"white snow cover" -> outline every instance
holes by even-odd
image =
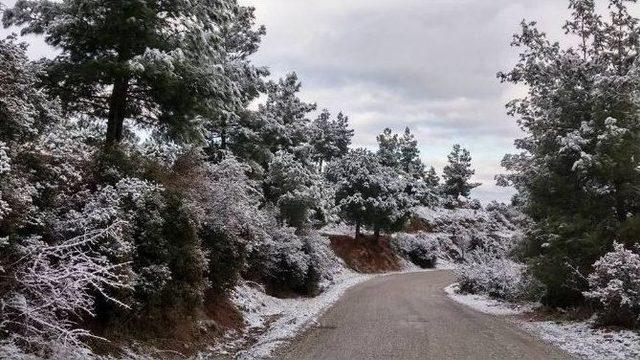
[[[483,295],[469,294],[458,294],[458,284],[456,283],[449,286],[444,289],[447,295],[458,303],[460,303],[480,312],[493,315],[515,315],[530,311],[540,305],[535,303],[521,304],[516,304],[493,299]]]
[[[310,298],[303,298],[281,299],[269,296],[256,284],[246,282],[236,287],[232,295],[232,299],[244,316],[246,324],[246,328],[243,334],[229,334],[225,339],[221,340],[221,345],[211,350],[213,353],[222,354],[234,353],[239,348],[244,348],[251,340],[255,341],[252,345],[236,354],[237,359],[264,359],[269,357],[274,349],[281,345],[312,324],[331,305],[337,301],[348,288],[379,275],[368,275],[356,273],[344,268],[334,279],[330,284],[326,284],[325,291],[316,297]]]
[[[587,321],[566,321],[562,322],[544,321],[532,321],[514,320],[517,324],[527,331],[550,343],[554,344],[564,350],[581,358],[592,360],[612,360],[635,359],[640,358],[640,334],[630,330],[610,330],[594,328],[594,318]],[[521,305],[495,300],[483,295],[469,295],[457,293],[457,284],[453,284],[444,289],[448,296],[455,301],[470,307],[477,311],[493,315],[506,316],[516,315],[528,312],[536,308],[539,304],[527,304]]]
[[[607,360],[640,359],[640,335],[636,332],[629,330],[619,330],[611,331],[593,328],[593,320],[578,322],[553,322],[549,321],[541,322],[522,322],[521,326],[527,330],[539,336],[546,341],[553,343],[568,352],[590,360]]]

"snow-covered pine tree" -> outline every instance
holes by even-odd
[[[338,114],[335,120],[331,120],[331,115],[328,110],[324,109],[318,117],[313,122],[311,126],[312,134],[310,139],[310,143],[313,148],[314,158],[318,164],[319,171],[322,171],[324,163],[329,162],[346,154],[352,139],[354,131],[349,128],[348,117],[341,113]]]
[[[470,183],[469,180],[475,173],[471,166],[471,157],[470,153],[467,149],[461,148],[460,144],[455,144],[452,151],[448,156],[448,163],[443,170],[443,185],[444,193],[456,197],[461,196],[468,197],[472,189],[480,185],[479,183]]]
[[[310,137],[310,121],[308,117],[309,113],[316,109],[316,105],[306,103],[299,98],[301,84],[296,73],[291,73],[277,82],[268,82],[267,87],[267,98],[265,104],[261,104],[254,119],[255,121],[254,128],[264,147],[272,154],[283,151],[295,154],[299,160],[312,161],[309,157],[310,149],[308,141]],[[262,164],[266,167],[269,164]]]
[[[420,151],[418,148],[418,143],[408,126],[402,135],[399,139],[400,166],[404,172],[416,178],[425,178],[425,166],[420,157]]]
[[[238,5],[235,0],[168,0],[149,2],[130,0],[107,2],[96,0],[65,0],[58,2],[39,0],[19,0],[12,9],[5,10],[2,18],[4,26],[24,26],[21,34],[43,34],[47,43],[60,51],[59,55],[48,63],[46,82],[52,94],[60,98],[67,113],[79,112],[107,120],[106,143],[111,144],[119,143],[124,135],[124,119],[133,119],[138,124],[153,125],[169,133],[183,137],[200,135],[200,128],[194,120],[228,118],[256,95],[260,76],[266,71],[254,67],[245,58],[254,51],[265,29],[253,27],[253,9]]]
[[[344,157],[330,164],[326,174],[329,181],[334,182],[336,189],[336,204],[343,220],[356,226],[356,237],[360,236],[360,230],[362,226],[368,227],[374,231],[374,236],[377,240],[381,230],[392,231],[401,228],[409,217],[411,208],[418,201],[406,192],[408,183],[405,177],[393,168],[381,164],[380,158],[375,154],[365,149],[360,148],[351,151]]]
[[[440,182],[440,179],[434,167],[432,166],[431,166],[425,175],[425,181],[427,185],[433,188],[439,187],[438,186]]]
[[[521,153],[504,156],[503,165],[510,173],[498,179],[500,183],[515,186],[519,193],[516,199],[535,224],[528,237],[527,255],[531,257],[534,271],[546,286],[545,303],[552,305],[571,305],[583,300],[581,292],[588,285],[578,273],[589,274],[593,263],[611,247],[614,240],[635,244],[640,227],[635,215],[640,211],[640,175],[637,171],[640,167],[640,103],[636,95],[640,89],[638,70],[638,55],[640,50],[639,23],[628,11],[627,5],[636,1],[609,0],[609,16],[600,16],[592,0],[569,0],[571,15],[565,26],[566,36],[577,40],[577,47],[562,47],[536,28],[536,22],[523,22],[521,32],[514,36],[513,46],[521,49],[520,60],[512,70],[498,75],[501,81],[526,85],[528,92],[526,97],[508,103],[508,114],[515,116],[526,136],[515,142]]]
[[[292,154],[282,151],[277,153],[269,165],[269,169],[265,181],[267,199],[273,202],[279,210],[279,218],[289,226],[297,228],[298,233],[304,233],[312,225],[326,221],[326,212],[323,208],[323,200],[331,200],[330,193],[319,173],[296,160]]]
[[[382,165],[390,167],[398,167],[400,163],[401,154],[399,148],[399,142],[398,135],[394,133],[390,128],[385,128],[382,133],[377,136],[378,148],[377,155]]]
[[[425,166],[420,157],[420,152],[418,148],[418,143],[408,126],[401,135],[396,134],[389,128],[385,128],[382,133],[377,136],[378,148],[377,154],[380,160],[383,165],[398,169],[408,175],[418,179],[424,178],[425,174]]]

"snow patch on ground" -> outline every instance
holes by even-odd
[[[555,345],[568,352],[581,358],[592,360],[609,360],[640,359],[640,333],[629,330],[615,330],[599,329],[594,327],[594,319],[586,321],[566,321],[562,322],[546,321],[516,321],[516,323],[527,331],[547,342]],[[477,311],[493,315],[510,316],[530,312],[540,304],[531,304],[519,305],[492,299],[484,295],[458,294],[458,284],[453,284],[444,289],[447,295],[455,301],[470,307]]]
[[[615,331],[593,328],[593,320],[580,322],[553,322],[549,321],[539,322],[523,322],[521,325],[527,330],[539,336],[544,340],[557,345],[564,350],[585,359],[594,360],[607,360],[640,359],[640,334],[630,330],[617,330]]]
[[[258,284],[246,282],[236,287],[232,295],[232,300],[245,317],[246,327],[243,334],[228,334],[226,338],[221,341],[222,345],[211,350],[214,354],[235,354],[234,358],[241,359],[267,359],[276,348],[293,338],[300,332],[314,324],[316,319],[329,307],[339,299],[348,288],[377,276],[357,273],[345,269],[329,284],[325,284],[325,290],[318,296],[311,298],[301,298],[281,299],[269,296],[264,291]],[[245,348],[244,350],[237,352],[240,348]]]
[[[462,294],[458,293],[459,288],[457,283],[456,283],[449,286],[444,289],[446,294],[455,301],[483,313],[494,315],[516,315],[531,311],[532,310],[539,306],[539,304],[532,303],[526,304],[515,304],[493,299],[483,295],[467,294]]]

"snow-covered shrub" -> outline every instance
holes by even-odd
[[[474,210],[475,209],[457,207],[453,209],[449,209],[441,207],[432,208],[424,207],[417,207],[413,209],[414,220],[420,226],[419,231],[423,231],[439,239],[441,255],[453,261],[462,261],[468,252],[481,251],[492,254],[496,257],[504,257],[511,253],[518,244],[517,238],[520,233],[516,224],[518,213],[512,207],[497,204],[490,208]]]
[[[435,267],[439,253],[439,242],[434,237],[428,236],[424,233],[415,235],[411,234],[402,233],[393,237],[390,244],[393,250],[402,257],[414,264],[422,268],[431,268]]]
[[[528,300],[537,300],[540,290],[538,283],[528,275],[524,264],[517,263],[507,258],[498,258],[490,254],[479,252],[470,253],[466,263],[460,265],[456,272],[456,277],[459,284],[460,291],[465,293],[480,294],[485,294],[497,298],[511,301]]]
[[[17,261],[8,266],[15,280],[0,300],[0,334],[8,332],[9,336],[0,343],[0,352],[27,349],[44,357],[50,357],[64,349],[84,349],[83,341],[92,336],[90,332],[78,325],[86,316],[95,316],[95,293],[99,294],[110,301],[124,307],[127,306],[109,295],[110,290],[128,288],[127,277],[121,270],[126,264],[115,264],[102,254],[101,246],[106,238],[118,238],[122,236],[122,223],[116,222],[105,228],[89,231],[79,236],[54,244],[48,244],[35,236],[25,240],[23,244],[14,246],[18,257]]]
[[[598,315],[600,322],[607,325],[637,326],[640,322],[640,255],[630,250],[624,248],[624,244],[614,243],[614,249],[595,262],[593,266],[593,271],[588,277],[590,291],[584,292],[585,296],[597,302],[601,308]]]
[[[249,272],[265,283],[270,291],[277,294],[292,292],[303,294],[313,293],[320,279],[319,273],[312,263],[312,258],[309,254],[309,250],[303,238],[296,235],[293,228],[279,227],[272,222],[267,235],[262,241],[256,243],[248,252]]]
[[[326,237],[322,236],[315,231],[303,237],[305,251],[310,257],[310,268],[308,278],[308,288],[314,292],[322,289],[318,288],[325,282],[331,281],[336,273],[342,269],[342,266],[339,259],[335,253],[331,248],[330,240]]]

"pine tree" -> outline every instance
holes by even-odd
[[[456,197],[461,196],[468,197],[472,189],[480,185],[479,183],[470,183],[469,180],[476,172],[471,167],[471,157],[470,152],[459,145],[455,144],[452,151],[448,156],[448,164],[443,168],[444,193]]]
[[[420,152],[417,145],[417,141],[407,126],[402,136],[399,139],[400,167],[406,173],[416,178],[423,178],[425,175],[425,166],[420,158]]]
[[[418,201],[407,193],[408,183],[404,176],[392,168],[382,164],[378,156],[365,149],[357,149],[349,152],[346,156],[331,164],[327,172],[327,179],[334,183],[336,188],[336,202],[342,218],[356,227],[356,238],[360,235],[361,226],[365,226],[373,230],[375,239],[378,240],[381,230],[392,231],[400,229],[409,217],[411,208]]]
[[[310,142],[320,171],[322,172],[323,164],[345,155],[347,152],[353,136],[353,130],[349,129],[348,118],[340,112],[335,120],[331,120],[331,115],[325,108],[318,117],[313,122],[311,127],[312,131]]]
[[[38,86],[38,75],[42,75],[42,68],[38,65],[29,61],[25,53],[27,44],[16,42],[16,37],[12,36],[4,40],[0,40],[0,78],[2,82],[0,89],[0,141],[17,145],[23,145],[26,141],[33,140],[37,135],[41,134],[47,125],[53,125],[59,118],[57,104],[49,100],[44,92]]]
[[[241,6],[234,0],[214,1],[165,0],[152,2],[129,0],[110,2],[98,0],[66,0],[59,2],[40,0],[21,0],[3,14],[3,26],[24,26],[22,34],[43,34],[47,43],[60,51],[60,55],[48,63],[46,81],[52,94],[62,100],[65,110],[70,113],[79,112],[107,120],[106,143],[110,145],[119,143],[123,139],[125,119],[133,119],[137,124],[152,125],[170,134],[184,136],[195,136],[201,131],[195,122],[196,118],[213,119],[228,116],[244,106],[257,92],[257,81],[264,71],[251,65],[245,58],[255,51],[264,29],[253,27],[253,9]]]
[[[394,134],[390,128],[385,128],[382,133],[377,136],[378,148],[377,154],[379,158],[382,165],[390,167],[399,167],[400,161],[399,140],[397,134]]]
[[[434,167],[432,165],[429,170],[426,173],[425,177],[425,181],[427,185],[433,188],[435,188],[439,185],[440,181],[440,179]]]
[[[515,35],[513,45],[521,49],[521,59],[511,71],[498,74],[502,81],[526,85],[529,90],[526,98],[514,100],[508,104],[509,114],[513,115],[527,135],[515,143],[522,153],[504,156],[503,165],[511,174],[499,178],[501,184],[512,185],[519,190],[518,203],[536,224],[529,233],[527,251],[535,273],[546,286],[545,303],[553,305],[572,305],[582,300],[581,291],[588,286],[581,275],[589,273],[592,265],[615,241],[635,243],[640,226],[634,215],[640,211],[640,177],[637,170],[640,165],[640,103],[635,95],[640,87],[636,67],[640,46],[638,19],[629,14],[626,5],[636,1],[609,0],[609,17],[599,15],[592,0],[572,0],[568,2],[572,13],[564,28],[568,37],[577,38],[578,47],[563,48],[537,29],[534,22],[522,22],[522,33]]]
[[[256,132],[261,139],[263,146],[272,154],[283,151],[295,154],[300,158],[311,159],[306,158],[309,153],[308,144],[310,136],[310,121],[308,117],[309,113],[316,109],[316,105],[306,103],[299,98],[301,84],[296,74],[292,73],[276,82],[270,82],[267,87],[267,99],[265,104],[261,104],[256,115]]]
[[[320,175],[294,158],[292,154],[280,151],[269,164],[269,171],[265,180],[267,189],[267,199],[272,201],[278,208],[280,220],[284,221],[288,226],[295,227],[299,233],[303,233],[317,221],[321,221],[326,218],[324,209],[322,207],[322,200],[330,197]]]

